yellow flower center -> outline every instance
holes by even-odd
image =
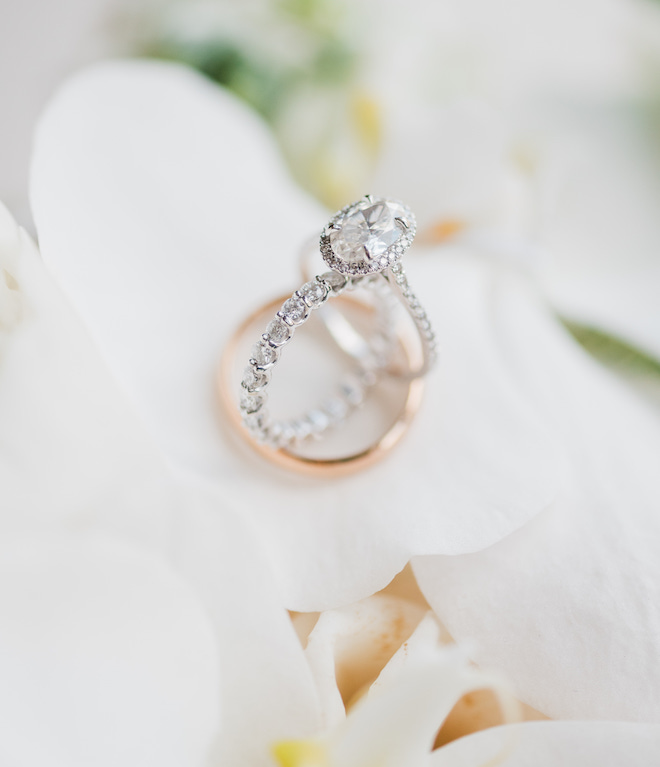
[[[327,751],[324,745],[318,741],[314,740],[293,740],[278,742],[273,748],[273,754],[280,767],[328,767]]]

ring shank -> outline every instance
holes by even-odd
[[[365,449],[345,455],[331,458],[316,458],[304,456],[288,446],[277,447],[257,440],[245,426],[234,393],[235,388],[234,375],[237,351],[241,340],[260,317],[275,310],[287,297],[270,302],[247,318],[235,331],[225,348],[221,361],[218,376],[219,393],[225,412],[232,424],[252,448],[272,463],[284,468],[310,475],[323,476],[340,476],[361,470],[376,463],[389,453],[407,431],[421,403],[424,387],[423,378],[409,378],[403,404],[394,421],[376,441]],[[412,368],[419,365],[419,351],[415,348],[410,348],[401,337],[396,340],[406,365]],[[362,302],[352,299],[352,303],[363,306]]]
[[[386,270],[366,278],[359,278],[372,288],[380,310],[387,318],[387,325],[392,323],[394,311],[391,298],[404,308],[414,324],[419,338],[421,353],[421,363],[412,369],[390,366],[383,370],[386,374],[407,380],[424,376],[435,364],[437,357],[437,348],[435,336],[426,313],[410,286],[406,273],[399,262]],[[325,306],[319,315],[327,331],[337,346],[348,355],[359,361],[371,343],[339,312],[331,306]],[[311,264],[318,251],[316,241],[311,239],[302,247],[300,255],[300,263],[303,280],[309,280],[312,273]]]

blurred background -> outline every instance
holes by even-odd
[[[333,208],[355,194],[399,133],[406,136],[409,152],[415,153],[415,140],[431,132],[448,141],[452,126],[438,125],[438,110],[466,108],[490,110],[491,130],[505,130],[526,111],[527,122],[535,110],[563,107],[582,111],[627,110],[653,122],[660,93],[660,2],[652,0],[398,0],[0,0],[0,196],[26,225],[30,223],[26,194],[31,135],[37,117],[51,93],[67,75],[91,61],[116,56],[148,56],[185,62],[226,86],[257,109],[274,128],[295,174],[304,185]],[[525,136],[521,136],[513,149],[524,163]],[[471,125],[455,119],[457,130]],[[473,151],[479,152],[479,136],[475,136]],[[540,126],[527,124],[530,136]]]
[[[0,197],[24,226],[33,231],[28,199],[29,158],[33,127],[48,97],[69,74],[95,60],[120,56],[140,56],[186,63],[234,92],[258,111],[270,125],[295,178],[332,210],[370,190],[406,199],[418,213],[423,238],[437,243],[463,232],[498,258],[530,263],[541,254],[554,254],[543,285],[580,342],[602,357],[656,378],[659,373],[660,312],[654,307],[660,281],[660,2],[653,0],[323,0],[0,0]],[[630,308],[612,313],[602,305],[621,300]]]

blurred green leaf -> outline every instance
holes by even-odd
[[[357,52],[347,36],[345,20],[348,11],[345,2],[334,0],[270,0],[270,12],[266,6],[261,23],[267,30],[268,12],[273,13],[280,32],[286,31],[305,53],[300,59],[287,60],[267,45],[257,45],[254,40],[226,30],[223,34],[212,33],[202,39],[191,39],[170,25],[160,25],[155,21],[142,25],[148,30],[142,41],[140,53],[147,56],[185,63],[236,93],[269,120],[273,120],[287,96],[298,88],[308,85],[339,85],[348,82],[355,70]]]
[[[209,42],[190,44],[173,41],[163,41],[152,45],[144,52],[147,56],[185,63],[232,91],[245,100],[266,118],[272,117],[287,86],[287,78],[265,62],[260,62],[253,56],[248,56],[240,47],[229,41],[214,40]]]
[[[651,375],[660,377],[660,361],[645,352],[622,340],[595,328],[568,321],[564,321],[565,326],[577,341],[591,354],[604,363],[622,371],[636,374]]]

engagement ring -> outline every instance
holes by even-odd
[[[320,252],[329,270],[306,282],[290,296],[273,307],[278,309],[252,350],[241,381],[239,403],[242,425],[253,442],[265,449],[293,456],[296,461],[309,461],[293,453],[292,448],[310,438],[319,438],[328,429],[342,422],[383,375],[397,376],[408,381],[408,397],[400,416],[369,453],[380,453],[385,445],[389,450],[394,435],[399,439],[402,423],[407,426],[420,398],[422,377],[434,363],[436,356],[435,337],[426,313],[411,289],[400,260],[412,243],[416,230],[415,216],[408,207],[397,201],[368,195],[336,213],[320,235]],[[292,419],[273,419],[268,407],[268,394],[272,373],[297,331],[316,311],[323,320],[334,341],[355,363],[350,375],[339,382],[334,394],[312,409]],[[372,311],[376,318],[376,330],[366,336],[357,331],[342,311],[332,311],[328,301],[349,291],[368,291]],[[409,340],[395,328],[396,304],[402,305],[410,316],[419,341],[417,350],[411,350]],[[358,455],[337,458],[337,464],[356,460]]]

